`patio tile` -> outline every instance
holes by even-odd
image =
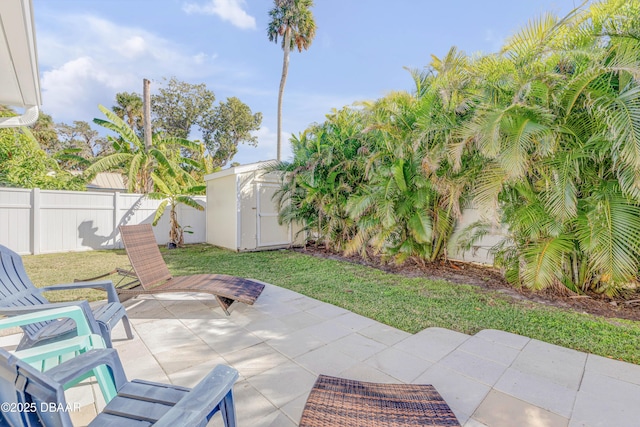
[[[520,353],[518,349],[493,341],[491,341],[481,338],[476,335],[471,337],[460,345],[457,350],[473,354],[479,357],[487,359],[506,366],[510,366]]]
[[[160,319],[165,319],[172,315],[170,313],[161,303],[161,302],[154,299],[145,298],[143,299],[130,299],[124,303],[130,321],[135,324],[139,324],[149,322]]]
[[[171,383],[177,385],[192,388],[196,386],[199,382],[209,374],[214,367],[220,364],[227,364],[225,360],[218,356],[210,359],[197,365],[194,365],[184,369],[168,374]]]
[[[364,361],[365,364],[376,368],[394,377],[401,382],[410,383],[430,367],[432,363],[395,348],[387,348]]]
[[[303,328],[303,330],[293,333],[285,337],[267,340],[266,343],[281,353],[290,358],[294,358],[323,345],[325,342],[313,335],[309,334],[307,330]]]
[[[255,310],[269,315],[273,317],[280,317],[295,313],[302,311],[288,303],[282,302],[275,302],[268,304],[254,304],[253,307]]]
[[[189,329],[177,319],[173,318],[167,319],[159,319],[151,323],[145,323],[136,325],[136,329],[140,335],[142,340],[152,353],[166,351],[168,351],[178,346],[188,344],[197,339]]]
[[[277,407],[281,407],[299,396],[308,394],[316,380],[316,376],[296,363],[292,362],[286,362],[275,367],[260,374],[247,379],[248,382]]]
[[[440,361],[440,365],[445,366],[455,371],[477,380],[492,387],[504,373],[507,368],[507,366],[485,359],[476,356],[470,353],[463,351],[459,348],[445,357]]]
[[[298,298],[290,301],[290,303],[296,308],[302,311],[308,311],[318,307],[326,303],[313,298],[308,297],[304,297]]]
[[[587,357],[587,361],[585,367],[585,373],[597,373],[638,385],[640,385],[640,365],[637,365],[590,354]]]
[[[158,352],[154,354],[155,358],[163,369],[169,376],[173,373],[213,360],[217,360],[217,363],[225,363],[224,359],[206,344],[200,341],[191,342],[193,343],[177,346],[168,351]]]
[[[375,323],[357,331],[362,335],[375,340],[388,346],[394,345],[400,341],[411,336],[411,334],[376,321]]]
[[[95,405],[92,403],[87,405],[80,407],[78,411],[70,411],[69,415],[74,426],[85,426],[89,424],[97,415],[96,409]],[[67,399],[67,403],[72,404],[73,400]]]
[[[485,424],[472,418],[470,418],[467,422],[463,424],[463,427],[490,427]]]
[[[139,378],[151,381],[164,382],[169,382],[168,377],[157,361],[141,339],[137,339],[113,343],[121,360],[128,379],[135,379]],[[134,335],[139,337],[139,331],[134,330]]]
[[[329,343],[337,340],[353,333],[351,329],[347,328],[333,320],[326,320],[316,324],[305,328],[301,330],[320,339],[324,343]]]
[[[302,311],[296,313],[279,317],[279,320],[289,325],[297,330],[310,326],[316,325],[322,322],[324,320],[307,312]]]
[[[637,426],[640,419],[640,408],[638,404],[640,396],[640,385],[628,382],[598,373],[586,372],[581,388],[577,395],[572,417],[572,426],[606,427],[610,426],[623,427],[630,427]]]
[[[386,346],[376,341],[358,334],[351,334],[342,338],[327,345],[327,347],[330,351],[339,352],[346,354],[360,361],[363,361],[385,349]]]
[[[232,366],[239,371],[240,375],[246,378],[259,374],[265,371],[288,361],[289,359],[265,343],[261,343],[251,347],[227,354],[224,359]]]
[[[209,306],[198,300],[178,300],[176,301],[163,301],[163,305],[171,314],[180,319],[199,319],[222,318],[227,317],[214,299],[210,301],[216,305],[214,306]]]
[[[316,375],[323,374],[337,376],[343,371],[355,365],[359,364],[358,360],[342,352],[337,351],[329,346],[323,346],[293,359],[299,364],[307,369]]]
[[[263,320],[256,320],[245,325],[245,329],[246,329],[263,340],[275,339],[285,337],[291,333],[296,331],[297,329],[294,324],[275,318],[270,318]]]
[[[261,393],[246,380],[239,380],[234,386],[233,390],[236,409],[237,424],[240,426],[261,426],[265,425],[264,421],[270,417],[274,420],[276,412],[280,411]],[[216,425],[222,425],[220,419],[220,424]]]
[[[578,389],[582,378],[586,361],[586,354],[581,352],[536,340],[531,340],[523,349],[520,354],[513,363],[512,367],[526,373],[532,374],[546,378],[564,387],[574,390]]]
[[[348,311],[342,308],[329,304],[324,303],[314,308],[305,311],[311,314],[324,319],[331,319],[349,313]]]
[[[341,372],[338,377],[377,383],[387,383],[389,384],[398,383],[397,379],[371,366],[361,364],[357,364]]]
[[[256,424],[252,424],[253,426],[268,427],[297,427],[298,423],[293,421],[282,411],[277,411],[265,417]]]
[[[84,407],[88,405],[92,405],[95,399],[94,393],[92,387],[92,383],[98,383],[95,381],[91,381],[88,379],[68,389],[64,392],[67,403],[71,405],[79,405],[80,407]]]
[[[472,416],[483,425],[494,427],[511,427],[515,426],[522,427],[567,427],[569,419],[566,418],[495,390],[492,390],[487,396]]]
[[[576,397],[577,391],[559,384],[545,377],[540,375],[523,372],[517,369],[509,368],[496,384],[494,389],[560,415],[569,419]]]
[[[428,328],[397,343],[393,347],[432,362],[436,362],[444,357],[470,338],[468,335],[440,328]]]
[[[519,350],[523,349],[527,345],[531,339],[527,337],[503,331],[492,329],[485,329],[475,334],[474,336],[489,341],[493,342],[509,347]]]
[[[339,316],[334,319],[336,323],[341,325],[346,328],[356,331],[375,325],[378,323],[371,319],[351,312],[348,312],[344,314]]]
[[[308,393],[301,395],[288,403],[284,405],[280,408],[283,413],[288,417],[292,424],[292,425],[297,426],[301,418],[302,413],[308,397]]]
[[[415,380],[411,383],[418,384],[433,384],[438,391],[450,407],[458,419],[461,425],[464,425],[492,388],[491,387],[470,378],[438,364],[434,364]]]

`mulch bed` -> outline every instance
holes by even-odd
[[[365,259],[358,255],[346,256],[312,245],[294,250],[313,256],[338,260],[370,266],[390,273],[399,274],[409,277],[422,277],[434,280],[443,280],[456,284],[465,284],[478,286],[484,289],[497,291],[521,300],[526,300],[586,313],[612,318],[619,318],[640,321],[640,293],[624,298],[613,299],[598,294],[576,295],[565,289],[551,289],[535,292],[525,289],[515,288],[506,282],[499,270],[491,267],[456,261],[441,262],[422,265],[409,261],[399,266],[392,263],[385,263],[378,257],[372,255]]]

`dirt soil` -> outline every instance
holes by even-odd
[[[544,304],[611,318],[619,318],[640,321],[640,293],[630,295],[625,299],[612,299],[599,294],[577,295],[572,293],[565,288],[535,292],[525,289],[517,289],[507,283],[498,269],[480,265],[455,261],[451,261],[422,265],[409,261],[399,267],[393,263],[385,263],[379,257],[371,256],[367,260],[357,255],[348,257],[341,254],[328,251],[322,248],[311,245],[295,250],[306,254],[370,266],[384,271],[409,277],[422,277],[434,280],[443,280],[456,284],[466,284],[478,286],[484,289],[500,292],[517,299],[533,301]]]

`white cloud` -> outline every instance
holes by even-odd
[[[215,72],[214,55],[203,52],[190,52],[186,48],[148,31],[139,28],[123,26],[95,16],[86,14],[49,16],[57,25],[64,26],[65,31],[47,31],[48,27],[44,25],[39,34],[40,68],[42,72],[41,83],[43,98],[43,110],[57,121],[89,120],[102,114],[97,109],[98,103],[110,107],[114,101],[116,92],[129,91],[142,92],[142,78],[157,80],[164,76],[179,76],[181,80],[200,79]]]
[[[183,10],[189,14],[193,13],[200,14],[215,15],[237,27],[243,29],[256,29],[256,22],[254,17],[249,15],[243,8],[245,4],[245,0],[210,0],[204,4],[188,3],[184,5]]]
[[[258,146],[254,147],[243,144],[238,145],[238,152],[231,162],[238,162],[242,164],[252,163],[258,161],[275,160],[277,153],[277,133],[266,126],[262,126],[259,130],[253,133],[258,139]],[[288,161],[292,160],[293,156],[289,141],[291,134],[283,131],[282,140],[282,160]]]

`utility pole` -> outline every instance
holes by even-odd
[[[148,150],[152,144],[151,115],[150,92],[150,82],[146,77],[143,81],[143,120],[144,138],[145,146]]]
[[[152,143],[151,111],[150,94],[150,82],[146,77],[143,81],[143,122],[144,140],[145,148],[147,152],[151,149]],[[150,176],[146,177],[146,193],[149,193],[153,191],[153,183]]]

